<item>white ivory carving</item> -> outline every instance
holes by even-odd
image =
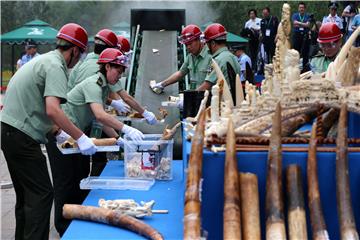
[[[298,51],[297,51],[293,49],[289,49],[286,53],[285,60],[284,65],[285,63],[285,68],[284,66],[286,84],[291,88],[292,83],[300,79],[300,70],[298,67],[299,58],[300,58]]]
[[[265,64],[265,79],[262,84],[262,94],[260,95],[253,86],[246,81],[245,86],[246,98],[235,108],[230,108],[228,103],[222,102],[223,109],[220,111],[221,117],[215,122],[211,121],[206,124],[206,129],[205,134],[207,138],[211,136],[207,134],[215,134],[220,137],[226,136],[228,116],[233,116],[235,131],[238,135],[246,133],[253,134],[265,134],[266,132],[260,133],[259,130],[267,126],[271,125],[272,119],[270,114],[275,108],[277,102],[281,100],[284,114],[290,115],[301,112],[310,105],[321,103],[326,107],[334,107],[338,108],[342,102],[347,102],[349,111],[360,113],[360,86],[347,87],[346,85],[350,85],[356,83],[360,83],[360,48],[349,47],[345,46],[341,51],[345,54],[340,54],[329,67],[328,71],[321,74],[315,74],[310,71],[300,75],[298,53],[294,50],[287,49],[287,41],[289,40],[288,21],[289,12],[287,6],[283,6],[283,13],[282,24],[280,27],[273,64]],[[214,102],[211,106],[219,106],[219,102]],[[360,33],[359,27],[356,34]]]
[[[226,102],[221,102],[222,107],[220,108],[222,109],[221,114],[222,117],[226,118],[230,117],[232,113],[231,102],[229,101],[224,101]]]
[[[343,87],[344,86],[349,86],[353,85],[356,79],[360,64],[360,48],[352,47],[351,47],[348,55],[337,74],[335,81],[337,82],[341,82]]]
[[[221,100],[225,101],[229,101],[230,106],[231,104],[231,109],[234,105],[231,94],[230,89],[228,85],[228,83],[225,78],[220,68],[214,59],[212,59],[212,66],[216,73],[218,78],[217,84],[219,84],[219,82],[222,78],[224,80],[222,98]]]
[[[219,120],[220,115],[219,110],[220,103],[219,100],[219,87],[218,85],[214,85],[212,88],[211,108],[211,121],[214,122],[218,122]]]
[[[133,217],[140,218],[147,216],[152,216],[153,212],[152,207],[154,206],[155,202],[156,201],[152,200],[148,202],[141,201],[140,204],[136,203],[133,199],[123,199],[111,200],[99,199],[98,205],[101,208],[118,211],[122,213]]]
[[[344,64],[346,59],[349,55],[350,50],[351,52],[351,47],[355,41],[358,35],[359,37],[360,33],[360,27],[358,27],[352,34],[350,37],[343,46],[340,51],[334,62],[330,63],[326,72],[325,77],[325,78],[329,80],[336,81],[336,78],[340,70],[342,65]]]

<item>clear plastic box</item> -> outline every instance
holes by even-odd
[[[133,179],[118,177],[88,177],[83,179],[82,179],[80,183],[80,189],[95,189],[118,190],[141,190],[145,191],[150,189],[153,185],[155,181],[153,180],[155,179]]]
[[[125,176],[131,178],[141,178],[139,179],[149,178],[161,180],[172,180],[172,171],[173,149],[173,139],[169,140],[160,140],[162,135],[160,134],[145,134],[145,138],[141,142],[137,142],[133,141],[126,136],[124,138],[124,158]]]

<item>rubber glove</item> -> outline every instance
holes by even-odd
[[[142,115],[143,115],[143,116],[150,125],[154,125],[158,123],[158,121],[156,117],[152,112],[145,110]]]
[[[124,145],[124,139],[121,137],[119,137],[116,141],[116,145],[123,147]]]
[[[157,83],[151,86],[151,88],[155,93],[160,94],[164,91],[164,85],[163,87],[162,82],[158,82],[160,83]]]
[[[179,109],[183,109],[183,99],[180,99],[176,101],[176,104]]]
[[[140,131],[136,129],[125,124],[124,124],[123,128],[120,130],[132,140],[136,142],[137,142],[141,141],[144,137],[143,133]]]
[[[97,147],[94,145],[93,141],[84,134],[77,140],[77,143],[80,150],[81,154],[86,155],[92,155],[97,151]]]
[[[65,142],[70,138],[71,138],[71,136],[67,134],[67,133],[62,130],[60,130],[60,133],[55,137],[56,139],[57,144],[59,144],[59,145],[64,143]]]
[[[118,111],[123,113],[127,113],[130,112],[130,107],[121,99],[117,100],[112,100],[110,106],[112,106],[114,108]]]

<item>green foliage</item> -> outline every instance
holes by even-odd
[[[5,33],[13,30],[32,20],[39,19],[48,23],[54,28],[59,29],[65,24],[70,22],[74,22],[79,24],[85,28],[90,36],[94,35],[99,30],[103,28],[109,28],[109,19],[113,12],[117,10],[125,2],[75,1],[1,1],[1,33]],[[11,69],[11,65],[16,63],[23,50],[23,46],[14,45],[14,54],[15,58],[13,63],[11,63],[11,58],[12,54],[11,49],[8,45],[2,45],[2,67]],[[55,46],[38,46],[38,52],[43,53],[48,51]],[[116,20],[121,21],[120,17]]]
[[[73,22],[80,24],[88,31],[89,35],[95,34],[98,30],[107,26],[108,28],[108,18],[112,15],[112,11],[119,8],[123,2],[81,1],[9,1],[7,2],[1,1],[1,32],[4,33],[12,30],[23,25],[24,24],[35,19],[39,19],[47,22],[55,28],[58,29],[66,23]]]

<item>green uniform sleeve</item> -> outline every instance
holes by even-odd
[[[189,72],[189,67],[188,69],[189,65],[189,54],[186,58],[179,71],[184,75],[188,74]]]
[[[65,69],[61,66],[54,64],[49,64],[49,65],[45,67],[45,87],[43,96],[45,97],[48,96],[52,96],[57,97],[61,99],[61,103],[65,103],[66,101],[67,87],[67,80],[66,69]]]
[[[88,84],[84,84],[83,88],[84,98],[85,103],[96,103],[103,104],[102,94],[102,90],[100,86],[93,82],[89,82]]]
[[[206,75],[205,80],[206,81],[210,82],[214,84],[216,84],[217,80],[217,77],[215,69],[212,68],[211,72]]]

